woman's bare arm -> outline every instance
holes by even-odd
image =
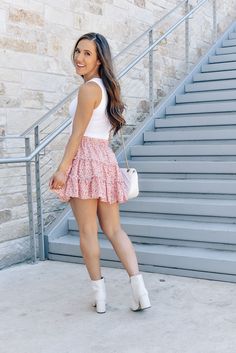
[[[93,111],[98,100],[101,94],[100,89],[97,85],[92,82],[88,82],[90,83],[85,83],[80,87],[78,95],[78,101],[72,128],[72,132],[70,137],[65,148],[64,154],[60,164],[50,180],[49,184],[51,188],[57,188],[64,185],[65,181],[65,176],[66,172],[72,163],[73,159],[77,152],[82,138],[91,118]]]

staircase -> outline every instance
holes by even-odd
[[[236,282],[236,32],[231,29],[220,42],[220,47],[210,51],[200,64],[200,72],[193,73],[180,86],[172,104],[166,103],[164,111],[156,113],[153,130],[143,131],[143,143],[130,146],[130,166],[138,169],[140,182],[140,196],[120,206],[122,226],[129,235],[135,247],[141,270],[169,274]],[[68,208],[54,227],[47,232],[46,240],[48,259],[83,263],[79,245],[79,239],[76,222]],[[110,244],[99,229],[101,252],[101,265],[106,266],[123,268]]]

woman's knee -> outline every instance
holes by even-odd
[[[79,225],[79,231],[82,236],[86,238],[88,238],[93,237],[97,235],[98,229],[96,222],[87,222],[89,223],[84,223]]]
[[[120,225],[113,226],[111,225],[101,225],[101,228],[104,234],[111,240],[117,238],[122,230],[120,226]]]

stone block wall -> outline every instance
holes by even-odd
[[[107,0],[103,1],[85,0],[50,0],[17,0],[9,1],[0,2],[0,75],[1,79],[0,92],[0,121],[2,133],[13,134],[22,132],[51,107],[52,107],[82,81],[74,76],[74,70],[70,58],[73,45],[77,38],[85,32],[94,31],[104,34],[110,42],[114,55],[150,25],[176,4],[176,0],[167,1],[165,6],[154,6],[155,1]]]
[[[1,0],[0,5],[0,135],[21,133],[80,84],[82,80],[75,76],[70,57],[73,46],[77,38],[84,33],[92,31],[99,32],[106,36],[110,44],[114,56],[156,21],[160,19],[180,2],[176,0],[20,0]],[[29,240],[28,233],[26,180],[25,169],[21,166],[0,166],[0,268],[29,259]],[[156,104],[177,84],[184,74],[184,24],[177,31],[162,42],[154,53],[154,98]],[[127,115],[128,133],[148,114],[148,55],[121,81],[123,96],[128,106]],[[204,7],[200,16],[196,14],[190,21],[190,66],[193,66],[210,45],[212,36],[212,1],[208,1]],[[43,161],[43,185],[46,190],[48,174],[55,166],[68,132],[57,139],[57,143],[46,149]],[[222,33],[235,18],[236,8],[235,2],[228,0],[223,2],[217,1],[218,34]],[[114,64],[117,73],[147,46],[147,36]],[[21,155],[24,151],[23,141],[0,141],[0,156]],[[154,32],[154,40],[164,33],[184,12],[182,7],[178,12],[161,23]],[[50,205],[56,201],[47,201],[48,223],[53,216],[50,212]],[[66,114],[65,110],[55,117],[56,121]],[[194,0],[189,3],[193,5],[198,1]],[[55,158],[55,151],[59,152]],[[57,202],[57,210],[60,208]]]

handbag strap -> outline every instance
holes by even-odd
[[[125,147],[124,140],[122,132],[122,128],[121,126],[120,130],[119,130],[121,135],[122,141],[124,152],[126,164],[127,169],[129,169],[129,166],[126,152]]]

